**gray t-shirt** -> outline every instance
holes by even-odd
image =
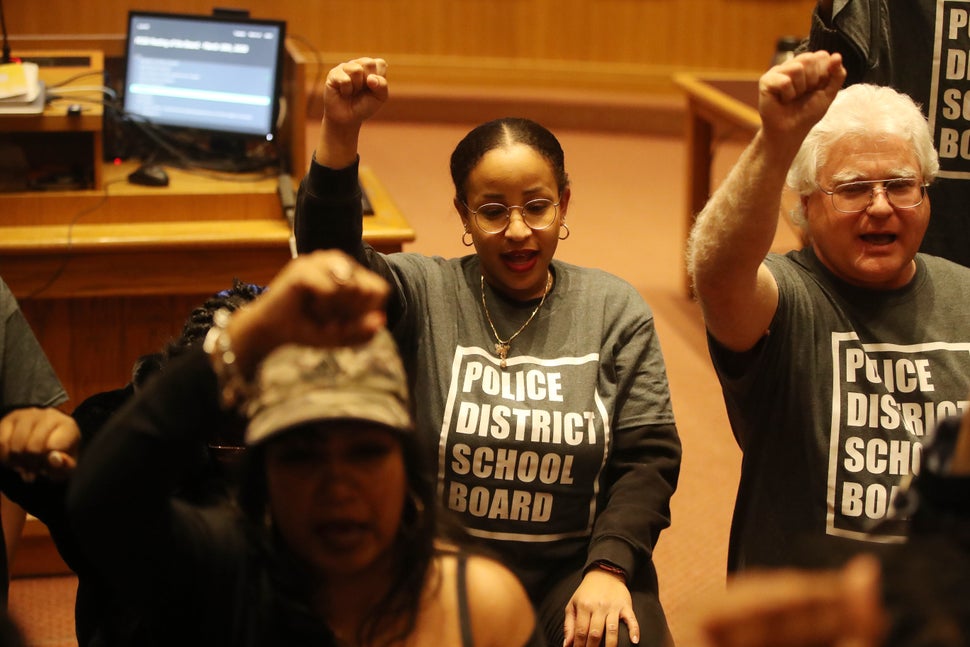
[[[779,305],[767,335],[749,353],[731,353],[711,339],[711,352],[723,389],[731,426],[744,454],[738,495],[731,533],[729,568],[734,570],[756,565],[814,566],[835,563],[854,553],[902,541],[908,520],[891,518],[893,496],[918,470],[924,435],[944,417],[965,412],[970,380],[970,269],[933,256],[918,255],[916,277],[903,289],[877,292],[853,287],[833,277],[809,248],[782,256],[770,255],[766,261],[779,286]]]
[[[418,428],[425,431],[436,448],[436,473],[440,498],[471,535],[490,543],[517,566],[528,584],[529,570],[539,579],[569,554],[582,562],[615,479],[611,461],[630,459],[617,454],[617,437],[644,428],[657,429],[657,438],[644,438],[645,446],[626,449],[644,460],[643,470],[651,470],[650,460],[666,461],[676,438],[664,364],[650,310],[633,287],[609,273],[554,261],[554,286],[533,320],[511,343],[506,369],[501,368],[481,299],[481,269],[476,255],[450,260],[413,254],[395,254],[384,257],[398,279],[406,309],[396,333],[409,347],[404,354],[414,381]],[[485,286],[488,312],[504,340],[524,323],[539,302],[516,303]],[[640,537],[626,537],[619,526],[620,539],[652,548],[650,536],[666,525],[666,503],[672,488],[641,493],[644,509],[629,508],[625,513],[644,515],[633,523],[653,530]],[[650,443],[659,442],[657,456],[651,456]]]
[[[14,296],[5,283],[0,279],[0,352],[0,407],[33,406],[42,407],[55,406],[67,400],[67,396],[45,355],[22,313]]]
[[[670,524],[669,501],[678,481],[681,448],[673,417],[664,363],[650,308],[631,285],[603,271],[553,261],[554,285],[532,322],[512,341],[506,369],[502,369],[482,302],[482,273],[477,255],[448,259],[404,253],[382,255],[363,242],[357,164],[334,170],[313,163],[298,192],[295,231],[301,253],[323,248],[340,248],[383,276],[392,285],[387,317],[409,374],[419,433],[427,445],[442,504],[521,578],[534,602],[541,606],[558,582],[578,575],[595,560],[606,560],[626,570],[631,590],[657,592],[657,580],[651,553],[661,530]],[[488,312],[503,340],[523,325],[538,304],[510,301],[485,286]]]

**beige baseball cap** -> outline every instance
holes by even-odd
[[[406,377],[395,342],[387,329],[383,329],[368,342],[357,346],[326,348],[286,344],[272,352],[262,363],[256,376],[255,394],[245,406],[249,422],[246,434],[246,445],[260,444],[280,432],[305,423],[338,420],[357,420],[379,424],[398,431],[409,432],[412,428]]]

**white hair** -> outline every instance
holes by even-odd
[[[803,198],[816,191],[818,170],[826,163],[829,150],[838,141],[848,137],[870,139],[882,136],[897,136],[908,142],[917,158],[924,183],[930,184],[939,172],[939,163],[929,126],[919,107],[909,96],[888,87],[869,84],[856,84],[840,91],[824,116],[811,130],[803,142],[788,172],[786,185]],[[802,200],[798,200],[791,214],[792,223],[804,230],[806,221]]]

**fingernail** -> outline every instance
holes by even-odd
[[[56,451],[49,452],[48,460],[49,464],[54,468],[58,468],[62,467],[64,463],[64,459],[61,453]]]

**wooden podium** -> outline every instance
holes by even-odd
[[[81,100],[73,95],[68,101],[55,101],[41,115],[0,115],[0,141],[23,147],[29,163],[41,166],[63,161],[88,170],[80,172],[80,188],[8,191],[0,194],[0,275],[13,291],[35,333],[71,398],[64,408],[68,412],[92,394],[121,387],[129,381],[133,364],[140,355],[160,350],[166,342],[178,335],[188,314],[208,296],[231,286],[234,278],[265,285],[290,258],[290,231],[279,201],[277,177],[253,179],[169,170],[170,184],[162,189],[128,184],[126,175],[136,167],[134,160],[117,165],[103,161],[102,110],[98,102],[84,101],[82,115],[66,115],[66,105]],[[306,166],[306,80],[298,48],[288,41],[284,86],[289,114],[281,134],[293,171],[301,176]],[[372,172],[363,166],[359,179],[376,213],[365,217],[364,237],[379,250],[392,253],[414,238],[414,232]],[[81,72],[99,72],[104,61],[99,51],[14,52],[25,57],[42,59],[41,76],[51,87]],[[38,521],[29,519],[12,573],[16,574],[57,573],[65,570]],[[97,75],[75,81],[88,86],[100,84]]]

